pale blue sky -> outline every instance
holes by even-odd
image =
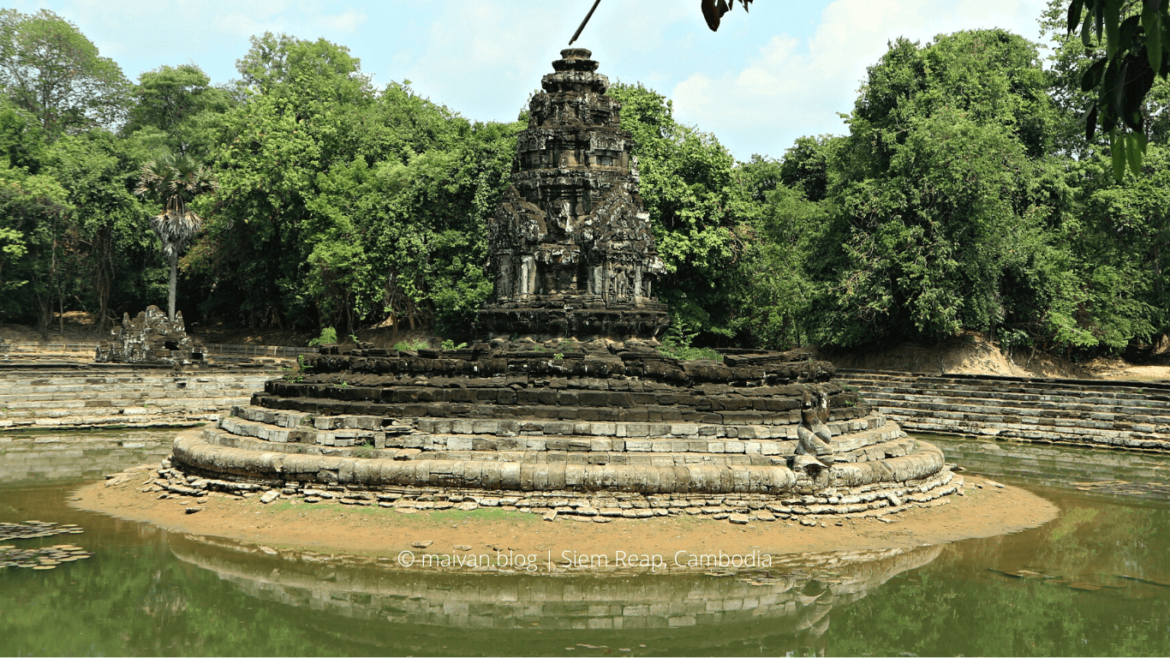
[[[715,134],[741,160],[757,153],[778,157],[801,135],[845,132],[837,112],[849,112],[865,70],[883,53],[888,40],[903,36],[919,41],[960,29],[1001,27],[1038,41],[1037,21],[1045,0],[757,0],[748,15],[735,8],[717,34],[708,31],[699,11],[699,0],[604,0],[577,45],[590,48],[610,79],[643,83],[674,99],[677,119]],[[132,78],[159,66],[195,62],[218,84],[236,77],[234,64],[249,49],[248,37],[268,30],[310,39],[322,37],[348,47],[378,84],[409,79],[417,92],[474,120],[512,120],[590,7],[592,0],[252,0],[6,0],[3,4],[28,13],[44,6],[73,22]]]

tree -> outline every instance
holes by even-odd
[[[348,50],[324,40],[310,41],[268,34],[255,38],[251,51],[237,63],[248,87],[244,101],[223,115],[224,145],[214,162],[222,189],[203,236],[185,261],[217,291],[203,306],[208,312],[231,307],[252,325],[336,327],[352,334],[364,325],[441,329],[451,335],[467,333],[476,309],[489,294],[485,224],[508,180],[519,124],[475,124],[415,94],[406,84],[391,83],[380,91],[372,86]]]
[[[1000,284],[1014,251],[1031,243],[1035,232],[1027,181],[1037,174],[1037,159],[1048,153],[1053,115],[1035,45],[998,29],[945,35],[922,47],[905,40],[895,41],[876,66],[871,67],[849,122],[851,135],[830,151],[828,200],[832,205],[831,221],[806,266],[820,289],[810,317],[816,341],[836,345],[857,345],[897,338],[936,339],[955,335],[964,328],[993,332],[1004,318]]]
[[[162,244],[162,252],[170,266],[168,297],[168,319],[175,321],[178,258],[199,230],[203,219],[188,207],[188,203],[200,195],[214,192],[218,186],[212,173],[189,156],[168,154],[148,162],[142,167],[141,174],[135,193],[142,196],[150,195],[161,202],[164,207],[163,211],[150,219],[151,228]]]
[[[13,9],[0,10],[0,87],[16,106],[35,116],[48,137],[96,126],[112,127],[124,117],[126,81],[118,65],[108,58],[101,57],[96,47],[75,26],[47,9],[28,16]]]
[[[736,335],[739,317],[729,298],[729,278],[745,247],[744,241],[752,229],[746,224],[752,206],[735,176],[735,159],[714,136],[674,120],[672,103],[659,93],[640,85],[614,84],[608,93],[622,103],[621,126],[632,133],[634,143],[633,154],[637,159],[642,196],[667,273],[657,291],[671,305],[672,321],[687,333],[705,332],[708,343],[717,336],[726,339]]]
[[[228,90],[211,86],[209,78],[200,68],[191,63],[175,67],[165,66],[141,74],[138,84],[133,87],[130,94],[133,101],[122,133],[128,135],[153,129],[162,133],[161,141],[171,152],[200,158],[208,158],[218,142],[218,118],[234,104]]]
[[[135,139],[120,138],[105,130],[92,130],[61,138],[50,147],[46,170],[67,191],[69,203],[75,208],[72,221],[82,255],[79,265],[81,280],[71,295],[83,309],[95,307],[99,333],[116,320],[110,305],[119,293],[136,298],[143,296],[139,287],[144,263],[139,262],[153,249],[145,230],[148,223],[148,213],[133,193],[146,151]]]

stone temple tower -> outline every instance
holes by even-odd
[[[653,297],[655,280],[664,270],[640,195],[631,134],[620,127],[620,103],[606,94],[610,81],[599,73],[588,49],[561,50],[562,59],[553,62],[554,72],[542,77],[542,90],[531,99],[529,127],[520,133],[510,186],[489,224],[490,257],[495,279],[494,297],[476,318],[481,334],[579,337],[655,337],[669,324],[666,306]]]

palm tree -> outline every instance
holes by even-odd
[[[176,304],[177,264],[179,256],[197,233],[203,220],[186,205],[198,195],[215,191],[219,187],[211,171],[187,155],[167,154],[147,162],[142,168],[135,194],[142,196],[151,196],[163,205],[163,212],[150,220],[151,227],[162,244],[162,251],[170,265],[168,305],[168,318],[173,322],[175,318]]]

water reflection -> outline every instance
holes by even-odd
[[[106,474],[151,461],[159,461],[169,454],[174,435],[174,430],[108,430],[104,431],[0,432],[0,483],[11,485],[25,482],[40,484],[48,482],[101,478]]]
[[[986,438],[965,438],[928,434],[914,434],[941,447],[949,462],[954,462],[975,473],[1050,487],[1074,488],[1085,492],[1126,496],[1142,496],[1147,499],[1170,501],[1170,455],[1090,448],[1081,448],[1010,441],[998,441]]]
[[[229,655],[772,655],[793,654],[898,655],[1170,655],[1170,506],[1138,497],[1104,497],[1053,486],[1067,475],[1103,467],[1071,465],[1042,473],[1033,490],[1061,507],[1061,517],[1043,527],[1007,536],[965,541],[938,548],[823,556],[774,565],[770,572],[718,578],[700,575],[527,576],[393,571],[352,560],[320,561],[280,549],[271,556],[254,547],[176,535],[148,526],[72,509],[66,505],[72,485],[0,487],[0,522],[41,521],[82,526],[86,532],[68,538],[95,557],[59,565],[55,570],[3,569],[0,577],[0,654]],[[1145,472],[1157,474],[1167,460],[1141,456],[1101,476],[1138,482]],[[25,550],[61,543],[60,536],[2,542]],[[1001,462],[989,460],[978,470],[1013,481],[990,467]],[[1047,451],[1032,455],[1042,467]],[[1095,453],[1080,453],[1080,460],[1090,462]]]
[[[938,556],[942,547],[841,553],[794,559],[777,569],[718,577],[649,575],[560,577],[476,574],[470,575],[397,571],[371,566],[325,564],[312,555],[310,561],[291,551],[271,557],[254,548],[190,538],[172,543],[172,552],[181,560],[212,572],[250,597],[353,619],[384,622],[383,628],[428,626],[443,630],[444,641],[475,643],[484,631],[587,631],[575,636],[585,643],[597,631],[633,631],[645,644],[668,636],[674,643],[687,636],[696,650],[716,650],[732,636],[743,642],[754,634],[791,635],[794,647],[815,645],[828,627],[833,606],[851,604],[898,573],[923,566]]]

